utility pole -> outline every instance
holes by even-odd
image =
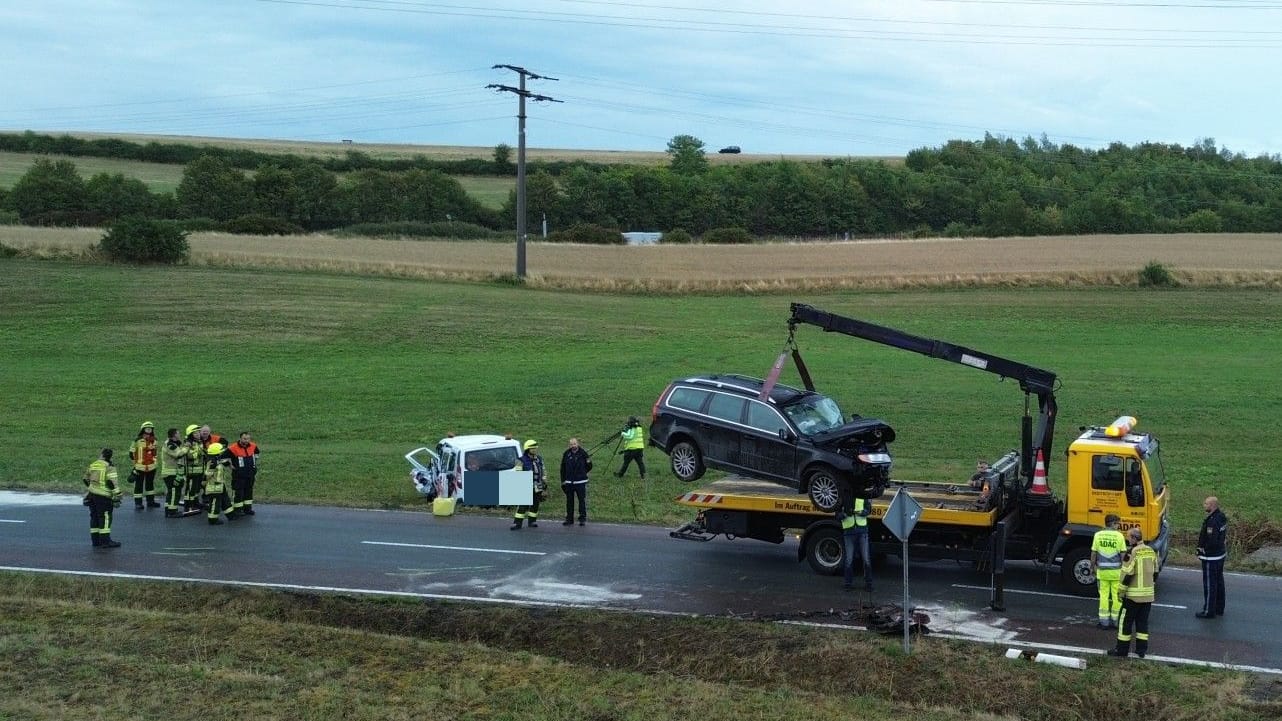
[[[507,69],[519,74],[519,88],[500,84],[490,84],[485,87],[501,92],[510,92],[518,96],[518,147],[517,170],[517,234],[516,275],[518,279],[524,279],[526,275],[526,251],[527,229],[526,205],[525,168],[526,136],[525,131],[526,118],[525,107],[526,100],[554,102],[563,102],[551,97],[530,92],[526,88],[526,79],[559,80],[548,76],[543,76],[514,65],[496,64],[492,69]]]

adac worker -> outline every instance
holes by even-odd
[[[253,506],[253,491],[256,478],[260,450],[248,431],[242,431],[236,443],[228,447],[227,451],[231,454],[232,486],[233,492],[231,513],[228,515],[256,515]]]
[[[1099,599],[1098,614],[1098,627],[1104,629],[1117,627],[1121,606],[1119,590],[1123,557],[1127,545],[1125,536],[1120,532],[1120,517],[1115,514],[1108,514],[1105,518],[1105,528],[1095,533],[1091,548],[1091,565],[1097,579]]]
[[[517,507],[514,514],[513,523],[510,530],[518,530],[522,527],[522,523],[528,521],[529,528],[536,528],[539,506],[546,492],[546,479],[543,459],[539,453],[537,440],[527,440],[523,445],[524,452],[520,458],[522,470],[533,472],[533,503],[528,506],[522,505]]]
[[[120,542],[113,540],[110,535],[112,522],[113,508],[120,504],[122,492],[119,487],[117,471],[112,463],[113,450],[109,448],[103,448],[99,458],[90,464],[82,479],[88,491],[84,501],[90,512],[90,528],[92,545],[96,548],[113,548],[120,547]]]
[[[620,434],[623,444],[623,461],[622,466],[615,476],[620,478],[624,476],[631,462],[635,460],[642,481],[646,480],[646,471],[643,451],[645,444],[644,431],[637,416],[630,416]]]
[[[1143,542],[1142,533],[1138,527],[1128,530],[1127,537],[1132,546],[1121,567],[1122,580],[1120,590],[1123,601],[1116,647],[1107,652],[1109,656],[1122,657],[1128,656],[1132,639],[1134,639],[1136,657],[1144,658],[1148,650],[1150,610],[1155,599],[1155,579],[1157,567],[1157,553]]]
[[[133,463],[131,477],[133,484],[133,499],[137,510],[143,510],[145,500],[147,508],[156,508],[161,506],[155,499],[156,493],[155,484],[158,456],[160,448],[155,436],[154,425],[151,421],[145,421],[141,425],[135,440],[130,446],[129,456]]]
[[[873,588],[867,519],[871,511],[871,504],[865,499],[855,498],[851,513],[838,512],[843,531],[844,550],[843,559],[844,580],[843,587],[847,590],[853,590],[854,558],[857,553],[862,562],[865,591],[871,592]]]

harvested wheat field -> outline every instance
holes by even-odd
[[[763,292],[801,289],[922,287],[926,286],[1135,285],[1140,270],[1151,261],[1162,264],[1182,285],[1282,287],[1282,234],[1182,234],[1178,235],[1115,235],[772,243],[737,246],[594,246],[530,242],[527,247],[528,284],[540,287],[633,291],[720,291]],[[513,243],[336,238],[325,235],[266,237],[197,232],[190,237],[192,265],[289,269],[412,277],[484,280],[511,276],[516,262]],[[0,242],[33,255],[73,256],[88,252],[101,234],[99,230],[0,227]]]

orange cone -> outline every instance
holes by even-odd
[[[1051,492],[1048,485],[1043,454],[1042,450],[1038,448],[1032,483],[1028,493],[1035,495],[1050,495]]]

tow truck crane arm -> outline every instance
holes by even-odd
[[[827,332],[835,332],[971,367],[1016,380],[1026,395],[1026,407],[1022,431],[1023,451],[1023,476],[1031,479],[1034,455],[1038,450],[1048,459],[1051,451],[1057,407],[1055,396],[1057,377],[1051,372],[994,355],[939,340],[920,337],[894,329],[824,311],[805,304],[793,303],[788,323],[790,335],[799,324],[813,325]],[[1027,395],[1036,395],[1040,412],[1036,433],[1032,434],[1031,421],[1027,409]]]

